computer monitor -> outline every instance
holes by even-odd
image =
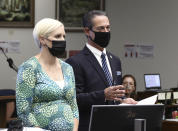
[[[93,105],[92,108],[90,120],[89,131],[134,131],[134,120],[137,119],[145,119],[146,121],[146,131],[159,131],[161,130],[162,122],[163,117],[164,105]]]
[[[144,74],[144,76],[145,86],[146,90],[155,89],[161,89],[161,83],[160,74],[156,73],[158,74]]]

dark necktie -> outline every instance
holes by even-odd
[[[106,54],[104,53],[103,52],[101,56],[102,62],[102,67],[106,77],[110,87],[111,85],[112,87],[112,78],[107,65],[106,58],[105,59]]]

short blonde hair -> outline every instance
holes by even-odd
[[[64,26],[60,21],[50,18],[44,18],[38,22],[35,26],[33,32],[33,37],[36,44],[40,49],[41,47],[41,46],[39,38],[41,36],[46,38],[49,37],[50,33],[51,33],[57,29],[58,28],[62,26]]]

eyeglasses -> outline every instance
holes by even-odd
[[[134,86],[134,83],[130,82],[123,82],[123,85],[127,85]]]

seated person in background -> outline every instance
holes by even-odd
[[[123,76],[122,79],[122,85],[125,87],[126,91],[126,96],[127,98],[131,98],[135,99],[136,97],[136,80],[134,76],[130,74],[127,74]]]

